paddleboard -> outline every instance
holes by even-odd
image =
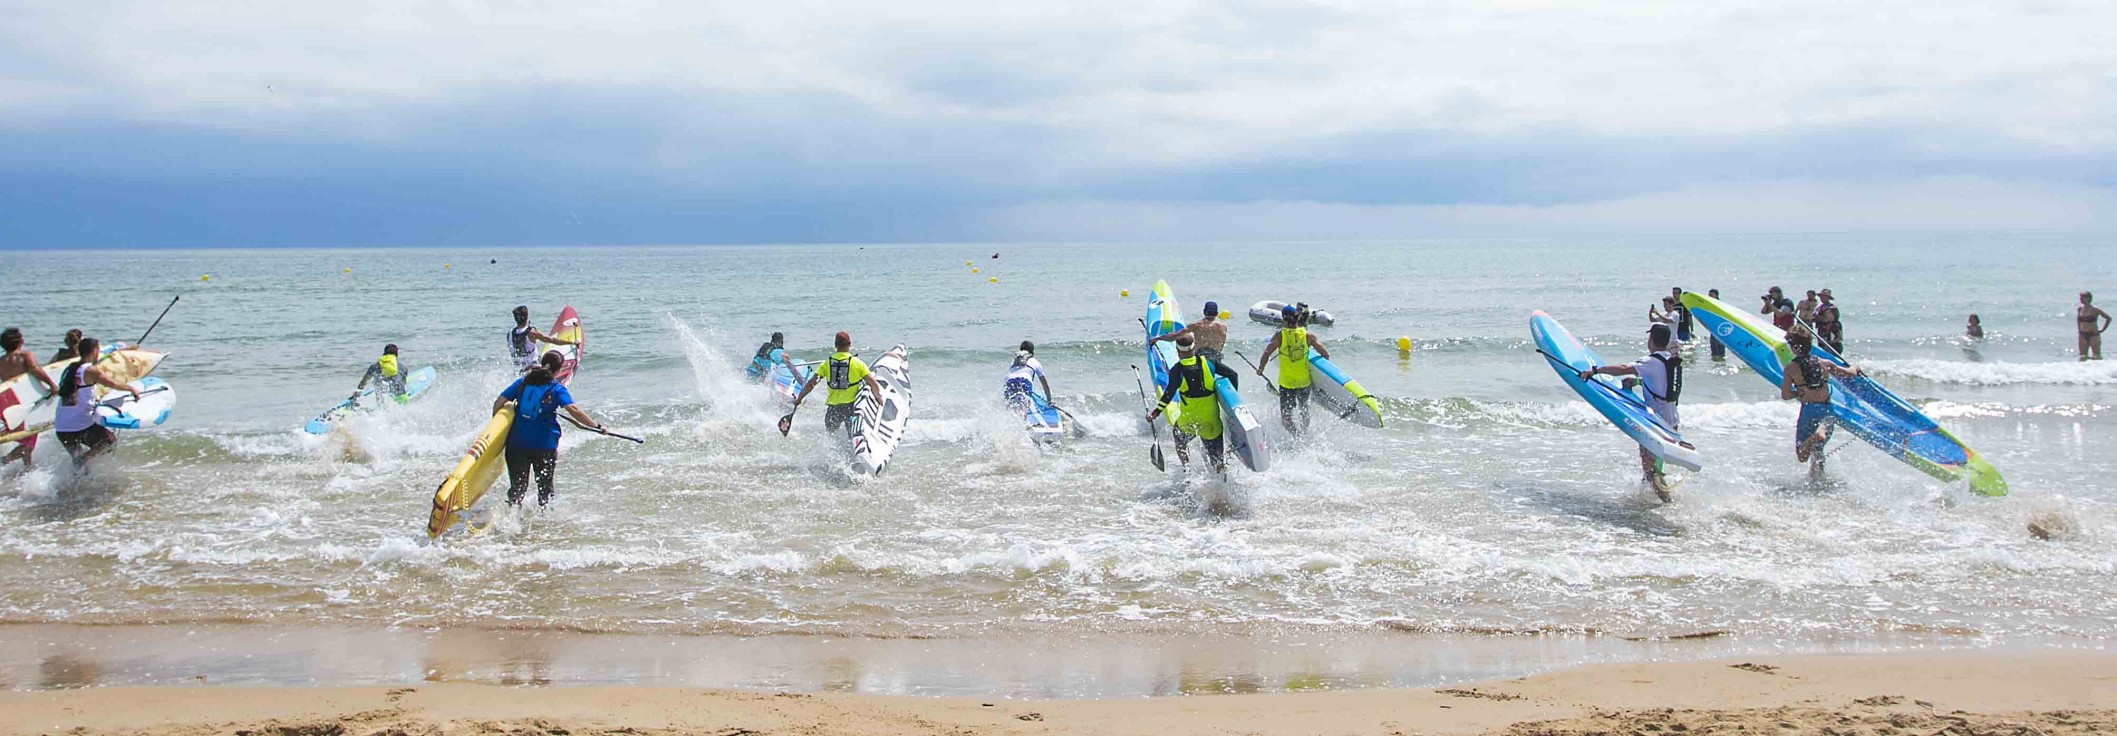
[[[1027,404],[1020,407],[1024,413],[1025,428],[1032,440],[1039,443],[1057,442],[1074,433],[1074,425],[1070,418],[1061,412],[1040,394],[1033,390],[1027,393]]]
[[[157,427],[167,421],[175,404],[176,396],[175,390],[159,378],[150,377],[128,382],[130,386],[139,392],[140,396],[136,399],[129,393],[122,393],[112,390],[109,398],[99,400],[96,406],[98,422],[108,428],[130,430]]]
[[[815,373],[813,366],[797,364],[797,371],[788,369],[784,363],[774,365],[768,376],[767,386],[783,409],[792,406],[801,389]]]
[[[1703,456],[1672,428],[1666,426],[1648,409],[1643,395],[1624,388],[1615,377],[1597,375],[1583,381],[1577,373],[1605,365],[1596,354],[1545,312],[1534,311],[1530,320],[1531,333],[1538,349],[1547,356],[1546,361],[1565,383],[1600,414],[1645,449],[1666,463],[1697,471],[1703,467]]]
[[[427,531],[430,538],[437,538],[454,525],[462,513],[474,507],[492,485],[504,468],[504,452],[506,439],[515,415],[515,403],[509,402],[492,415],[464,454],[435,492]]]
[[[856,402],[859,424],[851,439],[855,466],[868,474],[879,476],[905,433],[910,414],[911,385],[905,346],[900,344],[892,348],[868,368],[869,372],[880,391],[880,395],[863,390]]]
[[[1271,453],[1264,439],[1260,424],[1246,405],[1233,384],[1226,377],[1216,377],[1215,391],[1220,403],[1223,436],[1227,451],[1236,455],[1243,465],[1253,471],[1262,472],[1270,467]]]
[[[1899,460],[1943,481],[1967,480],[1973,491],[1988,496],[2004,496],[2009,488],[1997,470],[1968,446],[1906,401],[1863,374],[1848,380],[1832,375],[1832,409],[1840,426]],[[1784,331],[1743,310],[1700,294],[1684,293],[1681,299],[1703,326],[1746,365],[1776,388],[1783,382],[1784,368],[1793,357]],[[1817,358],[1842,366],[1848,362],[1818,342],[1811,351]]]
[[[1310,347],[1307,359],[1312,369],[1313,399],[1331,414],[1359,425],[1378,429],[1384,426],[1377,399],[1329,359]]]
[[[1284,326],[1283,308],[1288,304],[1278,301],[1262,301],[1252,305],[1248,312],[1250,318],[1255,322],[1276,327]],[[1329,312],[1311,308],[1309,324],[1313,326],[1334,326],[1334,318]]]
[[[560,353],[563,359],[562,367],[555,375],[555,379],[562,385],[570,385],[570,381],[576,372],[581,353],[585,346],[584,329],[580,318],[573,306],[566,306],[561,309],[548,335],[558,339],[569,340],[579,343],[575,345],[551,345],[547,347]]]
[[[380,386],[372,385],[361,391],[358,397],[343,401],[307,422],[304,427],[305,432],[311,434],[325,434],[333,423],[357,413],[371,412],[392,400],[377,397]],[[405,374],[405,402],[418,398],[431,386],[437,375],[436,369],[428,365]]]
[[[1166,282],[1157,280],[1150,290],[1144,321],[1146,343],[1147,361],[1154,390],[1157,396],[1167,385],[1169,368],[1179,361],[1179,355],[1173,341],[1153,342],[1153,338],[1178,331],[1184,327],[1180,311],[1172,291]]]
[[[0,385],[0,453],[11,452],[13,448],[5,446],[29,439],[50,430],[57,405],[49,389],[40,382],[25,374]],[[168,354],[164,351],[130,347],[118,343],[104,350],[96,365],[99,371],[112,380],[127,383],[144,378],[155,370]],[[55,382],[63,380],[63,372],[75,362],[70,360],[45,365],[45,371]],[[109,398],[114,390],[98,385],[97,396],[99,401]]]

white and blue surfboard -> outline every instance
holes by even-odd
[[[1594,352],[1583,344],[1553,318],[1541,311],[1535,311],[1530,320],[1532,335],[1538,348],[1561,379],[1600,414],[1643,448],[1665,462],[1694,471],[1700,470],[1704,462],[1702,455],[1684,440],[1676,430],[1663,424],[1648,408],[1642,395],[1624,388],[1611,377],[1597,375],[1584,380],[1577,374],[1604,365]]]

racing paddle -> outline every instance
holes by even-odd
[[[1150,451],[1150,460],[1153,466],[1159,471],[1165,471],[1165,458],[1160,443],[1159,427],[1158,423],[1150,421],[1150,425],[1154,438]],[[1149,409],[1146,395],[1143,386],[1143,380],[1140,375],[1138,367],[1133,364],[1132,368],[1135,373],[1136,384],[1143,407]]]

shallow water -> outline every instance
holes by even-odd
[[[1106,631],[1160,637],[1257,624],[1332,631],[1547,632],[1662,638],[1713,631],[1744,642],[1877,642],[1911,634],[1987,644],[2103,641],[2117,635],[2117,523],[2110,448],[2117,365],[2071,362],[2070,305],[2078,288],[2113,281],[2097,240],[2041,235],[1964,234],[1342,244],[1004,247],[966,245],[94,253],[95,279],[56,280],[81,268],[78,253],[0,253],[20,324],[45,356],[67,326],[131,341],[172,295],[184,298],[148,342],[173,353],[160,372],[181,394],[170,425],[137,435],[86,478],[70,478],[48,446],[40,470],[0,478],[0,621],[23,623],[244,623],[763,635],[795,633],[990,638]],[[1832,288],[1843,297],[1852,357],[1987,456],[2013,484],[2009,498],[1977,498],[1845,438],[1820,484],[1790,457],[1794,408],[1734,364],[1692,369],[1684,426],[1710,463],[1664,507],[1641,490],[1629,442],[1576,400],[1529,347],[1527,314],[1546,309],[1609,359],[1637,357],[1646,307],[1673,286],[1715,288],[1742,307],[1772,284]],[[1282,449],[1278,467],[1223,483],[1152,471],[1132,372],[1145,291],[1167,277],[1187,312],[1211,297],[1236,314],[1235,345],[1259,346],[1270,332],[1241,318],[1251,301],[1301,298],[1338,316],[1320,335],[1346,370],[1384,398],[1387,430],[1319,420],[1315,437]],[[646,446],[568,433],[555,508],[480,537],[426,541],[427,502],[507,378],[501,338],[519,302],[540,326],[570,303],[589,326],[589,353],[572,389],[584,408]],[[849,478],[812,407],[783,439],[767,398],[735,374],[765,333],[784,329],[797,356],[815,358],[841,328],[870,356],[907,343],[915,386],[909,439],[881,478]],[[1060,401],[1082,419],[1089,436],[1053,453],[1031,448],[997,402],[1005,362],[1019,339],[1035,339]],[[299,426],[343,396],[386,340],[403,345],[405,363],[442,368],[431,397],[312,438]],[[1973,349],[1953,337],[1974,310],[1994,336]],[[1243,383],[1268,425],[1277,412],[1257,383]],[[1390,344],[1400,334],[1416,343],[1407,361]],[[1818,264],[1787,271],[1789,252]]]

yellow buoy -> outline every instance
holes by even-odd
[[[965,261],[965,265],[968,267],[973,265],[972,261]]]
[[[992,277],[988,279],[989,284],[990,283],[997,283],[997,279],[996,277]]]
[[[1411,342],[1407,336],[1400,336],[1396,341],[1400,359],[1409,359],[1412,346]]]
[[[1129,297],[1129,290],[1120,290],[1120,297]]]
[[[1227,320],[1231,318],[1231,312],[1223,310],[1219,313],[1218,318],[1222,320]]]
[[[349,267],[344,269],[343,268],[342,273],[350,273],[351,269]]]
[[[452,264],[446,263],[444,265],[445,270],[446,269],[452,269]]]
[[[974,268],[971,269],[972,273],[976,274],[980,272],[980,269],[974,267]]]
[[[204,281],[208,281],[210,276],[211,275],[202,275],[200,280],[203,282]]]

